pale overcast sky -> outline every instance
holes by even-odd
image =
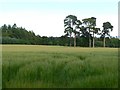
[[[15,22],[19,28],[20,25],[28,30],[31,30],[35,32],[36,35],[45,36],[59,36],[64,35],[64,22],[63,22],[65,17],[70,14],[75,15],[81,20],[85,18],[94,17],[98,18],[97,19],[97,23],[98,27],[102,29],[102,26],[103,22],[109,21],[114,27],[113,32],[111,32],[111,35],[114,36],[118,36],[118,1],[120,0],[0,0],[0,26],[4,25],[2,24],[7,24],[13,25]]]

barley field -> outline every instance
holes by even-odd
[[[2,45],[2,87],[5,88],[114,88],[118,87],[118,49],[116,48],[89,48],[75,47],[77,48],[72,47],[52,46],[32,45]]]

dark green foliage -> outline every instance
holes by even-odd
[[[37,41],[38,41],[38,37],[35,35],[33,31],[28,31],[24,28],[20,27],[16,27],[18,26],[15,24],[12,26],[8,25],[8,27],[5,23],[1,28],[0,30],[2,30],[2,43],[5,44],[38,44]]]
[[[74,35],[74,47],[76,47],[76,36],[80,34],[80,32],[76,30],[79,29],[80,31],[80,25],[83,23],[79,20],[78,20],[76,16],[72,15],[68,15],[64,20],[64,25],[65,29],[64,34],[65,32],[67,36],[70,36],[70,46],[71,46],[72,32]]]
[[[0,43],[5,44],[22,44],[37,45],[52,45],[65,46],[69,46],[70,42],[72,47],[73,45],[74,47],[74,38],[72,37],[67,36],[69,35],[63,35],[60,37],[52,37],[42,36],[42,37],[39,35],[34,35],[36,34],[32,31],[27,31],[25,28],[19,27],[18,28],[16,24],[12,25],[14,26],[4,24],[2,27],[1,25],[0,32],[3,32],[1,33],[3,34],[0,33],[1,36],[2,34],[2,39],[1,37],[0,39]],[[76,46],[84,47],[88,47],[89,45],[89,33],[83,25],[80,29],[81,29],[81,31],[80,35],[77,35],[76,38]],[[120,40],[117,38],[112,37],[110,38],[106,38],[106,47],[118,47],[119,45]],[[95,41],[95,47],[103,47],[103,37],[97,38],[99,37],[94,37]],[[71,37],[71,41],[70,39]],[[92,40],[92,37],[91,38]]]

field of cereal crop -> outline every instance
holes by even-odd
[[[2,87],[5,88],[57,88],[101,88],[105,87],[112,88],[118,87],[118,49],[116,48],[89,48],[75,47],[77,48],[72,47],[52,46],[31,45],[2,45]]]

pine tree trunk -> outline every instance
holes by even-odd
[[[76,47],[76,34],[74,32],[74,47]]]
[[[90,28],[89,30],[89,47],[91,47],[91,41],[90,32]]]
[[[94,47],[94,31],[93,33],[93,49]]]
[[[71,44],[72,38],[70,34],[70,36],[70,46],[71,48]]]
[[[91,47],[91,42],[90,31],[90,27],[89,29],[89,47]]]
[[[105,36],[104,38],[104,48],[105,46]]]
[[[91,38],[89,36],[89,47],[91,47]]]

